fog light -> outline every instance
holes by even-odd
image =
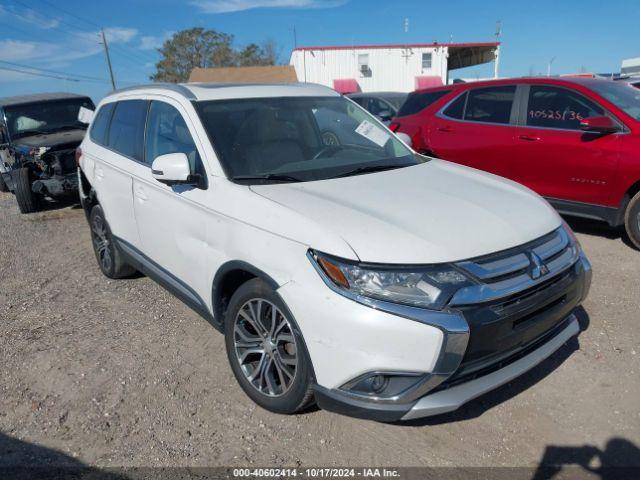
[[[387,398],[396,396],[407,390],[417,383],[423,378],[424,374],[409,372],[388,373],[376,372],[372,372],[360,376],[343,385],[340,389],[349,393],[366,397],[374,397]]]
[[[381,393],[385,388],[388,384],[388,378],[382,375],[377,375],[373,377],[371,384],[371,389],[376,393]]]

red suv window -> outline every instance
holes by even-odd
[[[431,105],[444,96],[451,92],[448,90],[438,90],[440,91],[428,92],[415,92],[409,95],[407,99],[398,112],[398,117],[406,116],[415,114]]]
[[[605,113],[602,107],[580,94],[568,89],[544,85],[532,85],[530,89],[526,119],[526,126],[568,129],[579,130],[581,120],[588,117],[604,115]]]
[[[474,121],[490,123],[507,124],[510,122],[512,108],[516,90],[516,86],[503,86],[473,89],[469,91],[463,119],[470,121]]]

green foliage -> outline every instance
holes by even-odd
[[[265,42],[262,46],[252,43],[238,50],[233,47],[233,36],[213,30],[207,30],[197,27],[176,32],[170,39],[166,40],[159,50],[162,58],[156,65],[156,72],[149,78],[154,81],[171,82],[183,82],[187,81],[192,70],[197,67],[204,68],[239,66],[272,65],[276,64],[277,54],[275,44],[271,41]]]

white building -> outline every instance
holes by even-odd
[[[289,64],[294,66],[299,81],[323,84],[343,93],[350,93],[356,91],[401,91],[408,92],[420,88],[448,83],[450,70],[496,61],[496,74],[500,43],[496,42],[468,43],[381,45],[300,47],[293,50]]]
[[[621,72],[622,75],[640,75],[640,57],[625,59],[622,61]]]

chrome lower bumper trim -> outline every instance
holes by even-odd
[[[578,334],[580,329],[577,318],[571,313],[569,324],[553,338],[526,356],[499,370],[463,384],[428,395],[419,400],[401,419],[408,420],[445,413],[455,410],[465,403],[514,379],[537,365],[550,356],[572,337]]]

